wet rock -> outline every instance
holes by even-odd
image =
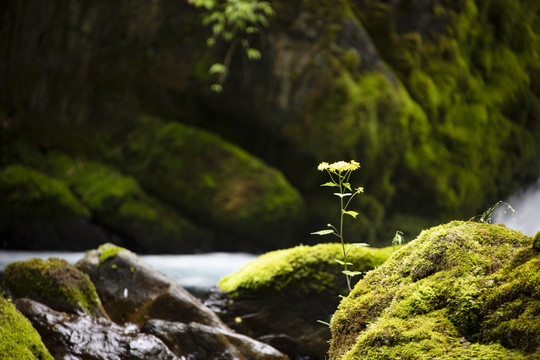
[[[284,360],[289,359],[289,357],[268,345],[245,336],[227,330],[194,323],[185,324],[159,320],[150,320],[142,327],[141,331],[158,336],[178,357],[187,357],[188,359],[221,360],[248,360],[252,359],[263,360]]]
[[[112,320],[118,323],[131,322],[140,326],[150,319],[161,319],[186,323],[194,322],[219,328],[227,328],[216,315],[196,298],[174,281],[140,259],[131,251],[110,244],[106,244],[97,249],[88,251],[84,257],[77,263],[77,267],[89,275],[94,284],[106,310]]]
[[[4,287],[13,298],[28,297],[45,304],[55,310],[78,314],[87,314],[98,316],[107,317],[95,288],[88,276],[63,259],[51,258],[44,260],[35,258],[27,261],[20,261],[11,263],[5,268]]]
[[[132,360],[153,359],[174,360],[178,359],[161,340],[150,334],[140,334],[136,326],[120,326],[103,318],[97,318],[86,315],[71,315],[55,311],[44,305],[29,299],[24,298],[15,300],[14,304],[20,312],[28,318],[39,333],[47,348],[55,359],[79,359],[90,360],[113,359]]]
[[[329,322],[340,301],[339,294],[347,294],[347,285],[341,268],[336,262],[342,250],[340,244],[320,244],[315,246],[299,246],[289,249],[274,251],[263,255],[237,272],[222,279],[219,284],[220,289],[213,289],[204,300],[205,305],[215,311],[226,324],[236,331],[271,345],[295,359],[324,360],[329,347],[330,333],[328,326],[317,321]],[[350,249],[348,261],[352,263],[351,271],[366,271],[374,268],[384,262],[390,255],[392,248],[376,249],[360,247]]]

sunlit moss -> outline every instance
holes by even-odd
[[[52,360],[53,358],[44,345],[37,331],[32,326],[28,319],[18,312],[13,304],[0,295],[0,359],[5,360],[19,359],[38,360]]]
[[[219,287],[233,296],[243,292],[266,290],[282,290],[288,287],[293,287],[308,292],[320,292],[327,288],[339,292],[344,291],[346,287],[344,275],[341,273],[342,267],[334,260],[343,258],[341,244],[335,243],[333,244],[320,244],[313,246],[299,246],[289,249],[273,251],[265,254],[249,263],[240,270],[220,280]],[[364,272],[375,268],[384,262],[390,255],[392,248],[377,249],[362,247],[352,248],[348,256],[348,261],[352,263],[350,270]]]
[[[538,322],[534,320],[539,310],[538,254],[532,250],[530,237],[500,225],[466,222],[452,222],[422,232],[418,238],[396,252],[378,268],[368,273],[355,287],[350,295],[342,301],[332,320],[332,338],[330,354],[332,359],[391,359],[403,356],[414,359],[502,359],[507,358],[524,359],[536,352],[539,345]]]

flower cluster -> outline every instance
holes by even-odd
[[[322,171],[325,170],[329,171],[333,173],[340,173],[346,171],[352,171],[356,170],[360,167],[359,163],[353,160],[349,161],[351,162],[340,161],[329,164],[327,162],[323,162],[318,165],[318,170]]]

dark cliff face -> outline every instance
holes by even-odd
[[[467,218],[479,213],[537,175],[540,156],[538,146],[540,135],[538,20],[539,6],[534,0],[512,5],[500,0],[484,2],[343,0],[337,1],[272,1],[275,12],[266,31],[253,40],[263,55],[260,61],[249,61],[236,51],[222,94],[211,93],[208,67],[224,58],[228,45],[220,43],[210,50],[205,44],[210,31],[201,25],[201,12],[182,0],[126,1],[99,4],[76,1],[20,2],[4,0],[0,2],[0,59],[0,139],[2,143],[1,167],[17,163],[20,157],[13,156],[13,141],[23,139],[44,152],[56,149],[108,163],[133,176],[117,144],[129,142],[128,132],[137,131],[136,117],[148,114],[201,127],[218,134],[283,172],[307,201],[309,222],[316,228],[334,218],[332,199],[318,187],[321,179],[315,168],[318,162],[355,159],[363,165],[356,180],[367,192],[353,205],[360,212],[359,221],[349,226],[350,234],[365,241],[388,240],[397,228],[412,236],[421,228],[447,218]],[[150,177],[146,174],[138,174],[137,180]],[[160,199],[174,207],[166,197]]]

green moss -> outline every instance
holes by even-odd
[[[320,292],[326,289],[331,289],[338,292],[346,289],[345,278],[341,273],[342,267],[334,260],[343,258],[341,244],[319,244],[314,246],[299,246],[289,249],[273,251],[265,254],[251,262],[235,273],[222,278],[218,285],[222,290],[230,293],[235,296],[243,292],[252,292],[270,290],[280,291],[286,288],[295,288],[307,292]],[[354,264],[349,268],[353,271],[368,271],[380,265],[390,256],[391,248],[377,249],[360,247],[351,249],[347,260]]]
[[[332,359],[391,359],[404,357],[414,359],[500,359],[509,358],[524,359],[536,352],[540,342],[538,334],[539,269],[538,256],[531,248],[531,238],[503,226],[468,222],[452,222],[422,232],[418,238],[396,252],[378,268],[368,273],[355,287],[349,296],[342,301],[332,320],[332,338],[330,354]]]
[[[538,251],[539,249],[540,251],[540,231],[538,231],[534,237],[533,240],[533,248]]]
[[[111,244],[107,243],[100,246],[99,249],[102,249],[98,259],[98,267],[100,266],[106,261],[115,257],[120,251],[124,251],[125,249],[121,247],[115,246]]]
[[[71,192],[66,184],[54,178],[46,176],[42,173],[30,168],[19,165],[12,165],[3,170],[0,174],[0,196],[4,204],[0,209],[0,214],[9,218],[16,217],[38,217],[48,219],[55,219],[63,217],[89,217],[89,212],[87,208],[79,202]]]
[[[11,263],[6,266],[4,280],[5,287],[16,297],[28,297],[46,304],[57,311],[84,312],[90,314],[99,314],[101,304],[93,284],[87,276],[63,259],[49,258],[48,260],[34,259]]]
[[[139,144],[135,150],[129,143],[123,151],[134,156],[125,159],[125,167],[137,176],[143,186],[171,205],[189,214],[198,221],[209,222],[215,227],[244,236],[254,236],[267,240],[286,239],[291,236],[291,230],[296,228],[303,220],[304,205],[300,194],[290,185],[282,174],[239,148],[208,132],[174,122],[166,123],[152,117],[144,116],[138,120],[139,127],[127,136]]]
[[[15,306],[3,297],[0,296],[0,359],[5,360],[19,359],[38,360],[52,360],[53,358],[44,345],[37,331],[32,326],[30,322],[21,314],[16,310]]]

